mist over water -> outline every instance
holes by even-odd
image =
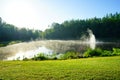
[[[86,35],[84,35],[79,39],[84,43],[90,44],[89,45],[91,49],[95,49],[96,45],[96,40],[95,36],[92,31],[92,30],[88,28],[87,30],[88,36]]]
[[[43,47],[39,47],[38,49],[26,51],[21,51],[16,54],[13,56],[7,58],[7,60],[11,60],[15,59],[13,60],[17,59],[22,60],[26,57],[27,58],[32,58],[40,52],[43,53],[48,54],[52,54],[54,52],[52,50],[45,48],[47,47],[41,46]]]
[[[92,30],[89,29],[87,30],[89,34],[89,41],[90,47],[91,49],[95,49],[96,44],[96,40],[95,36],[92,31]]]
[[[85,39],[87,40],[44,40],[36,41],[26,42],[10,45],[9,45],[5,47],[0,47],[0,60],[14,60],[18,59],[21,60],[26,57],[28,58],[32,58],[33,57],[39,53],[44,53],[49,55],[50,54],[54,53],[58,54],[62,54],[68,51],[74,51],[82,53],[87,49],[89,48],[94,49],[95,47],[99,47],[103,49],[111,48],[116,47],[120,47],[120,44],[116,43],[118,44],[111,42],[99,42],[95,39],[95,35],[93,33],[89,28],[87,31],[89,34],[90,35],[86,38]]]
[[[25,42],[12,45],[10,45],[6,47],[1,47],[0,49],[0,53],[1,57],[0,55],[0,60],[11,60],[19,58],[21,61],[24,57],[31,58],[35,56],[33,55],[37,55],[39,53],[51,54],[54,53],[58,54],[65,53],[67,51],[76,51],[80,52],[80,51],[82,52],[83,51],[88,47],[90,46],[86,43],[80,42],[79,40],[77,41],[70,40],[66,41],[62,40],[42,40],[44,41],[39,41]]]
[[[37,54],[41,52],[44,53],[52,53],[52,50],[50,50],[43,46],[47,44],[46,41],[32,41],[30,42],[25,42],[12,45],[8,45],[7,47],[1,47],[0,50],[0,56],[1,54],[0,59],[3,60],[7,60],[5,59],[9,60],[16,59],[19,57],[20,59],[24,59],[22,58],[25,57],[30,58]]]

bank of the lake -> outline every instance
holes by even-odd
[[[15,40],[17,41],[6,41],[0,42],[0,47],[4,47],[10,45],[17,44],[18,43],[25,42],[23,41]]]
[[[37,61],[0,61],[0,80],[120,80],[120,56],[116,56],[114,57],[106,57],[88,58],[77,59],[65,60],[55,60]]]

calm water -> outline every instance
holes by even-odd
[[[19,59],[23,59],[24,57],[31,58],[35,55],[39,54],[37,53],[41,53],[50,54],[55,53],[59,54],[63,53],[67,51],[75,51],[83,53],[87,48],[98,47],[103,49],[112,50],[113,47],[120,48],[120,43],[118,42],[101,42],[99,41],[95,43],[97,44],[91,44],[88,42],[84,42],[77,40],[70,40],[66,41],[60,40],[47,40],[43,41],[35,41],[20,43],[12,45],[11,45],[4,47],[0,47],[0,60],[11,60],[19,58]]]

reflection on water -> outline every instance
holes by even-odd
[[[38,53],[42,53],[49,54],[56,53],[58,54],[63,53],[67,51],[76,51],[82,53],[88,48],[90,47],[90,46],[89,42],[84,42],[77,40],[79,41],[70,40],[66,41],[60,40],[45,40],[43,41],[36,41],[28,42],[20,43],[12,45],[10,45],[6,47],[0,47],[0,60],[11,60],[19,58],[19,59],[23,59],[25,57],[30,58],[35,56],[33,55],[37,55]],[[99,48],[111,50],[114,47],[118,47],[119,49],[120,45],[119,43],[110,42],[112,43],[108,42],[96,42],[96,47],[101,47]]]
[[[42,46],[42,47],[37,48],[39,49],[33,50],[22,52],[21,51],[16,54],[13,56],[7,58],[7,60],[18,60],[16,59],[22,60],[26,57],[27,58],[31,58],[39,53],[52,54],[54,52],[52,50],[45,48],[47,47]]]

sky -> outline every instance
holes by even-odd
[[[107,14],[112,13],[120,12],[120,0],[0,0],[0,17],[7,23],[15,25],[17,27],[23,28],[21,27],[23,27],[31,29],[38,29],[43,31],[48,28],[54,22],[61,23],[65,21],[65,20],[78,19],[86,19],[90,18],[97,17],[101,18]]]

